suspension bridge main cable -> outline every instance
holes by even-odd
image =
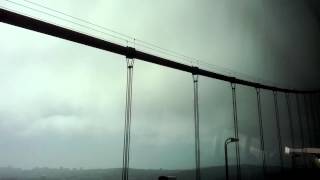
[[[234,129],[234,134],[235,138],[239,139],[238,124],[237,106],[236,86],[236,84],[232,83],[231,83],[232,94],[233,110]],[[240,157],[240,153],[239,140],[235,142],[236,152],[236,163],[237,175],[237,179],[241,179],[241,172]]]
[[[254,80],[262,82],[266,82],[267,81],[259,78],[256,78],[244,73],[240,73],[230,69],[212,64],[206,61],[197,59],[169,49],[161,47],[152,43],[139,39],[136,38],[114,30],[91,22],[71,15],[63,12],[29,0],[22,0],[30,4],[50,11],[56,13],[60,14],[64,16],[87,24],[88,25],[101,29],[108,32],[108,33],[89,27],[81,26],[100,33],[102,33],[118,39],[123,40],[124,37],[128,42],[133,43],[133,42],[137,45],[141,47],[146,48],[150,50],[176,58],[183,60],[185,62],[191,63],[198,62],[198,64],[203,64],[214,68],[214,70],[223,71],[227,75],[231,75],[244,76],[252,80]],[[5,0],[5,1],[42,13],[44,11],[39,11],[22,4],[16,2],[11,0]],[[44,12],[44,14],[63,20],[67,22],[71,21],[50,14],[46,12]],[[70,23],[77,24],[72,22]],[[274,81],[273,83],[270,84],[274,84]]]
[[[117,39],[127,41],[130,43],[134,43],[134,44],[148,49],[153,51],[171,56],[182,60],[188,62],[197,61],[201,61],[191,57],[189,57],[178,52],[167,49],[137,38],[119,32],[91,22],[63,12],[46,6],[32,1],[26,0],[22,0],[30,4],[50,11],[64,16],[78,21],[86,24],[90,26],[83,25],[57,16],[28,6],[11,0],[3,0],[10,3],[41,13],[73,24],[107,35]],[[101,29],[101,30],[94,29],[93,27]]]
[[[19,6],[33,11],[39,13],[55,18],[59,20],[64,21],[71,24],[93,31],[106,35],[119,40],[124,41],[122,42],[126,42],[128,41],[127,38],[118,36],[118,35],[107,33],[109,32],[98,30],[92,27],[90,27],[90,22],[89,25],[80,24],[80,23],[69,20],[55,15],[49,13],[42,10],[36,9],[20,3],[10,0],[3,0],[18,6]],[[72,18],[80,21],[79,18],[78,18],[68,15],[65,14],[61,12],[59,13],[63,14],[68,17],[72,17]],[[80,22],[84,22],[88,23],[87,21],[83,20]],[[50,10],[55,11],[49,8],[45,8]],[[23,0],[25,1],[27,0]],[[59,12],[58,10],[57,12]]]
[[[22,0],[30,4],[50,11],[78,21],[86,24],[103,30],[108,32],[109,33],[102,32],[99,30],[94,29],[90,26],[88,29],[111,36],[114,38],[121,39],[119,40],[124,40],[123,38],[127,39],[128,42],[133,43],[134,40],[136,45],[137,45],[148,49],[162,54],[168,55],[172,57],[177,58],[189,63],[198,62],[205,65],[212,67],[213,67],[217,70],[221,69],[224,71],[229,75],[233,74],[236,75],[242,75],[250,78],[251,79],[258,79],[243,73],[236,72],[233,70],[215,65],[212,64],[205,61],[190,57],[178,52],[168,49],[159,46],[149,42],[139,39],[133,37],[105,27],[77,17],[71,15],[63,12],[29,0]],[[19,6],[30,9],[34,11],[40,12],[58,19],[63,20],[67,22],[71,22],[70,21],[50,14],[46,12],[40,11],[22,4],[16,2],[11,0],[4,0],[6,1]],[[266,80],[259,79],[259,81],[264,81]],[[74,23],[72,22],[71,23],[79,25],[77,24],[79,23]]]
[[[260,144],[262,160],[262,166],[263,174],[265,177],[266,173],[266,161],[265,152],[264,137],[263,126],[262,117],[261,100],[261,93],[259,88],[256,88],[257,101],[258,111],[258,119],[260,134]]]
[[[104,50],[118,54],[127,56],[130,51],[134,58],[142,60],[148,62],[172,68],[191,73],[195,73],[199,75],[221,80],[234,83],[257,88],[272,90],[283,92],[302,93],[311,93],[320,92],[317,90],[310,91],[302,90],[298,90],[283,88],[278,87],[245,80],[230,76],[225,75],[210,71],[199,68],[195,70],[192,66],[184,64],[167,59],[148,53],[143,52],[136,49],[128,46],[124,46],[110,42],[75,31],[42,21],[26,16],[19,14],[0,8],[0,22],[9,24],[31,30],[60,38],[82,44]]]
[[[62,15],[79,21],[85,23],[99,28],[110,32],[118,35],[129,40],[134,40],[134,38],[125,34],[119,32],[103,26],[98,25],[87,20],[82,19],[63,12],[46,6],[39,3],[34,2],[29,0],[22,0],[28,3],[45,9]],[[15,1],[9,0],[4,0],[11,3],[16,3]]]
[[[158,53],[167,55],[176,58],[180,59],[186,62],[190,63],[191,61],[186,59],[177,53],[176,52],[165,49],[142,40],[137,39],[119,32],[110,29],[93,23],[89,21],[79,18],[76,17],[48,7],[31,1],[26,0],[22,0],[36,6],[40,7],[53,12],[60,14],[69,18],[71,18],[83,23],[85,23],[88,25],[85,25],[66,19],[49,13],[42,10],[36,9],[20,3],[10,0],[3,0],[15,5],[34,11],[66,22],[69,23],[76,25],[82,28],[85,28],[89,30],[103,34],[122,41],[125,42],[134,43],[134,44],[139,46],[153,51]],[[101,29],[102,30],[95,29],[94,27]]]

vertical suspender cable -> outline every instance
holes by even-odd
[[[233,106],[233,110],[234,128],[234,134],[235,138],[239,139],[238,128],[238,124],[237,107],[237,103],[236,98],[237,100],[236,93],[236,84],[232,83],[231,84],[232,92]],[[241,174],[240,157],[240,152],[239,141],[237,141],[236,143],[235,141],[236,149],[236,159],[237,175],[237,179],[241,179]]]
[[[131,131],[130,133],[131,127],[131,117],[132,113],[131,109],[132,105],[132,88],[133,74],[133,70],[134,60],[132,59],[127,58],[127,78],[126,97],[125,117],[125,123],[124,138],[123,157],[122,179],[123,180],[128,180],[129,169],[130,151],[130,147]]]
[[[286,94],[286,99],[288,114],[289,125],[291,138],[291,147],[294,148],[295,148],[295,140],[293,126],[293,122],[291,108],[290,96],[287,92]],[[295,168],[295,160],[293,155],[292,158],[292,168]]]
[[[317,142],[316,147],[319,147],[320,139],[319,140],[320,136],[320,128],[319,117],[320,119],[319,114],[319,110],[317,108],[317,95],[319,94],[313,94],[312,96],[311,94],[312,110],[312,111],[314,115],[314,127],[315,131],[316,135],[315,133],[316,142],[316,144]]]
[[[315,98],[314,100],[315,94],[310,94],[309,97],[311,105],[311,109],[313,122],[314,140],[315,142],[314,147],[318,147],[319,141],[318,137],[319,137],[318,131],[319,132],[317,128],[318,128],[318,124],[317,119],[318,121],[317,115],[317,111],[315,109]]]
[[[304,137],[304,133],[302,125],[302,120],[300,107],[299,94],[296,94],[297,107],[298,119],[300,129],[301,141],[301,145],[302,147],[300,148],[305,148]],[[307,166],[307,164],[306,160],[305,155],[301,155],[303,156],[303,159],[305,167]]]
[[[320,121],[319,123],[320,119],[320,117],[319,110],[320,112],[319,105],[318,93],[316,94],[314,94],[314,105],[315,119],[317,131],[316,140],[317,138],[317,147],[320,147]]]
[[[317,141],[317,133],[315,120],[315,116],[313,107],[314,107],[313,105],[312,94],[308,94],[307,98],[307,100],[309,96],[309,102],[310,118],[313,135],[312,137],[313,141],[313,147],[316,147]]]
[[[283,156],[282,141],[280,125],[280,121],[279,112],[278,101],[277,92],[275,91],[273,91],[274,98],[275,112],[276,118],[277,134],[279,150],[279,155],[280,161],[281,173],[283,170]]]
[[[309,146],[309,147],[312,146],[312,133],[310,124],[309,111],[307,100],[307,98],[305,94],[303,96],[304,102],[304,106],[305,112],[306,122],[305,120],[307,127],[307,131],[309,131],[305,134],[308,136]]]
[[[319,127],[318,127],[320,131],[320,93],[317,93],[316,96],[316,108],[317,116],[317,120]]]
[[[199,112],[198,95],[198,75],[196,74],[192,74],[193,78],[194,92],[194,114],[195,132],[195,153],[196,171],[196,180],[200,180],[201,179],[200,168],[200,146],[199,129]]]
[[[264,142],[264,138],[262,119],[261,102],[260,89],[258,88],[256,88],[257,98],[258,111],[258,115],[260,134],[260,144],[261,148],[262,162],[263,175],[265,176],[266,174],[266,166],[265,151]]]
[[[314,103],[315,119],[317,131],[318,132],[317,135],[318,144],[317,144],[319,148],[320,146],[320,112],[319,105],[320,105],[319,101],[320,103],[319,99],[320,101],[318,94],[315,94],[313,100],[314,98]]]
[[[312,94],[310,95],[312,106],[313,118],[314,124],[315,134],[315,138],[316,142],[315,147],[319,147],[319,132],[318,125],[319,125],[317,120],[318,120],[317,112],[316,107],[316,94]]]
[[[318,129],[318,134],[317,138],[319,141],[318,147],[319,145],[320,147],[320,96],[319,96],[320,94],[318,93],[314,96],[316,96],[315,100],[316,100],[315,104],[316,108],[316,114],[317,118],[316,116],[316,121],[318,125],[317,127]]]
[[[317,129],[318,134],[317,138],[319,143],[318,146],[319,148],[320,146],[320,107],[319,109],[320,105],[320,101],[319,94],[314,95],[316,96],[315,101],[315,105],[316,119],[317,125],[318,131]]]
[[[317,112],[316,107],[316,100],[317,94],[310,94],[310,99],[312,108],[313,118],[314,123],[315,141],[316,142],[315,147],[319,147],[319,133],[318,129],[319,131],[318,126],[319,128],[318,124],[319,125],[317,120],[318,120]]]

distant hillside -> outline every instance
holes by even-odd
[[[121,168],[107,169],[78,169],[56,168],[37,168],[30,170],[25,170],[16,168],[8,167],[0,168],[0,180],[121,180]],[[194,170],[166,170],[158,169],[160,170],[137,169],[130,169],[129,174],[130,180],[157,180],[159,176],[163,175],[167,175],[176,176],[178,180],[194,180]],[[213,178],[217,180],[221,179],[225,179],[225,166],[218,166],[216,167],[209,167],[201,169],[201,176],[205,179],[211,179]],[[241,166],[243,177],[248,177],[244,179],[258,179],[261,172],[261,168],[256,166]],[[231,178],[234,177],[235,171],[235,167],[231,165],[230,170],[230,174]]]

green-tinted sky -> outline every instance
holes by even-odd
[[[125,88],[125,80],[126,70],[124,57],[116,55],[4,24],[0,24],[0,55],[0,143],[2,156],[0,166],[10,165],[25,168],[31,168],[36,166],[101,168],[120,167],[122,160],[122,139],[124,122]],[[54,0],[50,1],[32,0],[38,3],[128,35],[186,55],[206,61],[214,66],[213,68],[200,63],[201,67],[224,73],[230,68],[230,74],[251,80],[257,79],[287,87],[307,89],[319,87],[319,25],[301,0],[201,0],[165,0],[161,1],[149,0],[104,0],[98,1],[80,0]],[[188,74],[137,61],[134,68],[132,142],[132,167],[143,168],[194,168],[193,136],[192,77]],[[222,142],[225,138],[232,135],[232,114],[231,91],[228,83],[222,82],[200,77],[200,127],[204,166],[223,164]],[[252,120],[242,122],[241,136],[243,146],[247,146],[252,155],[247,157],[249,163],[255,161],[258,138],[258,132],[256,120],[255,90],[243,88],[239,94],[242,113],[240,118]],[[19,7],[7,1],[0,0],[1,6],[119,43],[125,44],[124,41]],[[270,133],[274,135],[271,94],[264,94],[265,108],[268,113],[265,118],[270,122]],[[22,4],[37,8],[28,2],[13,0]],[[137,44],[136,47],[150,52]]]

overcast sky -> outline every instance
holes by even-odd
[[[0,152],[1,156],[0,167],[9,165],[23,168],[46,167],[104,168],[121,167],[124,118],[126,66],[124,57],[34,32],[0,23],[0,55]],[[289,88],[310,89],[319,87],[319,25],[301,0],[201,0],[164,0],[160,1],[140,0],[68,0],[32,0],[32,1],[148,42],[211,63],[213,68],[200,63],[201,67],[224,73],[229,69],[229,74],[252,80],[258,80]],[[140,168],[194,168],[194,142],[192,78],[190,74],[137,61],[134,68],[131,167]],[[200,128],[203,166],[223,164],[222,144],[225,138],[233,135],[231,89],[228,83],[200,77]],[[239,94],[240,120],[242,144],[251,153],[246,157],[248,163],[254,163],[258,157],[256,152],[259,147],[255,98],[255,90],[241,86]],[[1,0],[0,6],[81,31],[115,42],[125,44],[125,41],[80,27],[15,5],[7,1]],[[272,93],[265,92],[264,96],[266,113],[265,119],[273,119]],[[268,127],[272,135],[275,122],[270,120]],[[13,1],[35,8],[39,8],[25,1]],[[136,44],[137,49],[148,50]],[[275,157],[271,152],[269,158]]]

